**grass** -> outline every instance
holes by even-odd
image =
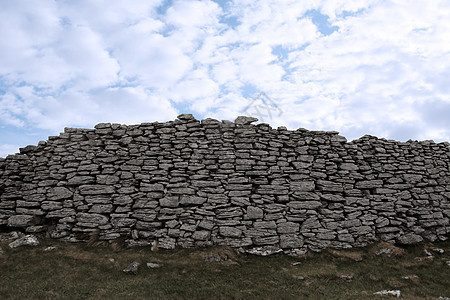
[[[446,264],[450,259],[450,241],[398,248],[389,256],[375,254],[379,248],[393,246],[378,244],[370,247],[346,250],[327,250],[320,253],[310,253],[301,257],[292,257],[281,254],[265,257],[237,254],[232,249],[225,247],[213,247],[152,252],[149,248],[120,249],[102,246],[66,243],[54,240],[42,239],[39,246],[10,249],[4,241],[0,245],[0,299],[277,299],[387,299],[392,297],[373,295],[377,291],[395,289],[401,290],[404,299],[437,299],[441,296],[450,298],[450,266]],[[135,259],[141,263],[137,276],[125,274],[121,271]],[[434,260],[425,259],[424,249],[443,248],[444,254],[435,253]],[[162,267],[155,269],[147,268],[146,262],[158,263]],[[57,246],[55,251],[43,251],[47,246]],[[220,262],[204,260],[211,257],[220,258]]]

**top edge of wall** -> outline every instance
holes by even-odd
[[[49,141],[67,138],[69,133],[96,133],[96,130],[107,129],[121,129],[159,127],[168,127],[182,124],[195,122],[202,126],[209,126],[214,125],[226,128],[252,127],[256,127],[260,128],[264,127],[268,130],[276,131],[285,134],[289,134],[295,132],[300,132],[309,133],[313,135],[324,135],[333,136],[336,142],[347,144],[354,144],[363,143],[369,141],[376,141],[382,143],[392,143],[402,145],[414,144],[429,145],[436,145],[450,147],[450,142],[441,142],[437,143],[432,140],[417,141],[411,139],[405,142],[402,142],[390,139],[380,138],[368,134],[349,142],[344,136],[339,135],[339,131],[316,131],[303,128],[299,128],[295,130],[288,130],[284,125],[277,128],[273,128],[267,123],[251,124],[258,121],[257,118],[246,116],[238,116],[234,121],[224,120],[220,121],[212,118],[207,118],[202,120],[198,120],[191,114],[180,114],[175,121],[143,123],[130,125],[115,123],[99,123],[93,127],[94,129],[66,127],[62,133],[58,136],[49,136],[47,141],[40,141],[37,146],[33,145],[29,145],[19,149],[19,153],[9,155],[4,158],[0,157],[0,161],[4,161],[8,159],[28,159],[26,154],[34,151],[41,146],[46,146]]]

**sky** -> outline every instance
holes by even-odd
[[[174,121],[180,113],[191,113],[199,120],[207,118],[232,121],[239,115],[257,117],[260,123],[268,123],[274,128],[285,125],[288,129],[331,130],[338,131],[350,141],[367,134],[400,141],[419,140],[450,141],[450,0],[438,0],[232,0],[151,0],[81,0],[77,1],[61,0],[0,0],[0,157],[18,152],[18,148],[33,145],[63,131],[65,127],[93,128],[95,124],[103,122],[127,124]]]

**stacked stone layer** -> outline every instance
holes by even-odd
[[[198,122],[192,115],[183,114],[174,121],[163,123],[147,123],[129,126],[105,123],[96,125],[94,129],[65,128],[64,133],[33,146],[22,148],[20,153],[0,160],[0,225],[23,228],[28,232],[48,231],[53,238],[80,239],[95,231],[100,239],[111,240],[123,236],[139,244],[156,241],[159,248],[189,247],[202,244],[225,244],[233,247],[282,249],[287,252],[302,249],[318,250],[329,247],[342,248],[362,246],[377,239],[407,244],[447,238],[450,231],[450,148],[448,143],[407,141],[403,143],[369,136],[350,142],[336,132],[321,132],[302,129],[290,131],[283,127],[274,130],[267,124],[252,125],[254,118],[238,117],[235,122],[206,119]]]

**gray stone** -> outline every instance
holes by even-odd
[[[64,209],[51,211],[47,213],[46,218],[50,219],[53,218],[61,218],[72,217],[76,214],[74,209],[68,208],[62,208]]]
[[[359,167],[353,163],[342,163],[340,166],[341,169],[344,170],[351,171],[355,171],[359,170]]]
[[[243,116],[239,116],[235,119],[234,123],[237,125],[248,125],[254,122],[258,121],[258,119],[253,117]]]
[[[180,195],[180,200],[179,204],[182,205],[200,205],[206,202],[207,200],[207,198],[195,196],[189,195],[182,195],[181,197]]]
[[[193,239],[196,240],[205,241],[210,239],[211,233],[212,232],[204,230],[202,231],[195,231],[192,236]]]
[[[39,244],[39,242],[37,238],[35,236],[31,235],[26,235],[8,244],[9,247],[11,248],[15,248],[23,246],[35,246]]]
[[[219,231],[220,235],[227,237],[233,237],[237,238],[241,236],[242,234],[242,230],[232,227],[221,226],[220,228],[219,226]]]
[[[154,263],[150,263],[150,262],[146,264],[148,268],[154,269],[156,268],[160,268],[161,266],[160,264]]]
[[[247,209],[247,218],[250,219],[262,219],[264,215],[264,213],[262,209],[258,207],[254,206],[248,206]]]
[[[125,268],[123,270],[124,273],[133,275],[137,275],[139,266],[140,266],[140,263],[136,261],[133,261],[132,263]]]
[[[171,249],[175,249],[176,240],[174,238],[166,237],[167,238],[162,238],[158,239],[158,248],[170,250]]]
[[[178,207],[179,203],[179,197],[177,196],[167,196],[159,200],[160,206],[163,207]]]
[[[383,183],[383,180],[368,180],[366,181],[360,181],[356,183],[355,187],[359,189],[370,189],[382,187]]]
[[[317,183],[317,189],[321,191],[328,192],[343,192],[343,188],[342,184],[330,181],[320,180],[318,180]]]
[[[94,213],[78,213],[76,216],[76,218],[77,222],[84,223],[92,223],[100,225],[104,225],[108,223],[109,222],[109,218],[103,215]]]
[[[161,184],[150,184],[142,183],[140,186],[140,190],[143,192],[153,192],[157,191],[160,192],[164,191],[164,186]]]
[[[245,253],[247,253],[260,256],[267,256],[282,252],[282,251],[283,250],[276,246],[265,246],[261,247],[255,247],[245,250]]]
[[[112,204],[94,204],[89,211],[89,213],[108,214],[112,212],[113,208]]]
[[[298,223],[290,222],[287,222],[283,223],[277,224],[277,229],[278,233],[283,234],[295,233],[299,232],[300,225]]]
[[[195,117],[191,114],[181,114],[176,117],[179,119],[185,121],[196,121]]]
[[[71,185],[82,185],[95,183],[95,177],[91,176],[74,176],[68,180],[68,184]]]
[[[290,249],[301,248],[304,244],[304,240],[302,236],[295,234],[281,234],[280,237],[280,247],[284,249]]]
[[[62,202],[52,201],[43,201],[41,205],[42,209],[47,211],[54,210],[62,209]]]
[[[79,187],[80,193],[82,195],[94,195],[109,194],[113,194],[115,190],[113,186],[103,185],[83,185]]]
[[[253,240],[254,244],[258,246],[265,245],[271,245],[278,244],[280,239],[281,238],[277,235],[273,235],[275,236],[265,236],[257,237],[253,238]]]
[[[346,202],[346,200],[343,196],[336,194],[325,194],[321,195],[321,198],[331,202]]]
[[[296,209],[314,209],[318,208],[322,206],[322,203],[319,201],[292,201],[288,203],[288,207],[290,207]]]
[[[312,181],[305,181],[301,182],[291,182],[290,185],[290,190],[294,192],[309,192],[314,191],[315,187],[315,183]]]
[[[40,218],[36,216],[28,215],[15,215],[8,218],[8,226],[11,227],[25,227],[32,226],[36,225],[40,223]]]
[[[52,188],[48,191],[47,196],[48,200],[53,200],[51,201],[66,199],[70,198],[73,196],[73,192],[72,192],[68,189],[64,187],[54,187],[56,188]]]
[[[420,236],[416,234],[412,233],[407,233],[409,234],[402,235],[398,237],[397,238],[397,242],[401,244],[415,244],[419,243],[423,241],[423,238]]]

